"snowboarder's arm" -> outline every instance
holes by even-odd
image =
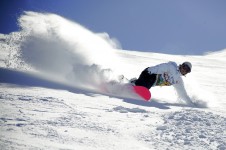
[[[179,99],[180,99],[184,100],[187,104],[191,104],[192,103],[191,99],[187,93],[186,89],[185,89],[183,80],[181,79],[182,80],[178,81],[178,83],[173,85],[177,93]]]

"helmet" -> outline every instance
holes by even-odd
[[[190,69],[189,73],[190,71],[191,73],[192,65],[191,63],[186,61],[186,62],[183,63],[182,66],[186,66]]]

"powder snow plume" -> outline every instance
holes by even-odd
[[[19,32],[13,32],[6,38],[7,42],[10,47],[10,53],[7,61],[6,62],[7,66],[11,68],[31,70],[38,72],[52,79],[63,80],[75,86],[88,86],[92,88],[102,83],[101,79],[105,82],[110,79],[113,73],[111,69],[118,65],[117,57],[115,53],[116,49],[121,47],[115,39],[110,38],[107,33],[94,33],[75,22],[69,20],[55,14],[31,12],[30,11],[25,13],[17,20],[21,29]]]

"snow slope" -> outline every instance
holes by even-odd
[[[0,36],[0,145],[1,149],[103,149],[187,149],[226,149],[226,117],[225,113],[226,101],[225,86],[226,80],[226,50],[197,56],[183,56],[121,50],[117,41],[111,38],[105,33],[94,33],[76,23],[54,14],[27,12],[18,19],[22,31]],[[184,61],[191,61],[193,65],[192,73],[183,78],[188,98],[197,105],[189,105],[186,96],[178,95],[173,87],[155,87],[151,89],[152,95],[152,102],[140,101],[119,83],[117,77],[122,74],[129,78],[138,77],[141,71],[146,67],[171,60],[180,63]]]

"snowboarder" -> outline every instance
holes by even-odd
[[[149,89],[154,86],[168,86],[180,83],[181,77],[181,76],[185,76],[186,74],[191,72],[192,66],[190,62],[185,62],[179,65],[179,66],[174,62],[171,61],[167,63],[163,63],[152,67],[149,67],[143,70],[138,79],[131,80],[130,82],[138,86],[143,86]]]

